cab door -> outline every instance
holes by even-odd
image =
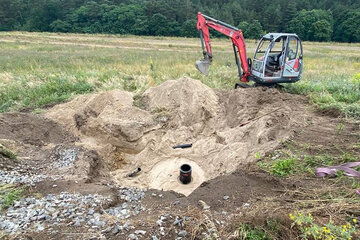
[[[289,36],[287,45],[286,52],[283,69],[283,77],[294,78],[296,78],[301,76],[302,68],[302,48],[301,41],[295,36]]]

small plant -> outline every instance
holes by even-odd
[[[150,66],[150,70],[153,71],[154,71],[154,66],[153,61],[151,55],[150,57],[150,61],[149,62]]]
[[[291,174],[294,174],[295,169],[296,159],[292,158],[287,158],[289,159],[282,159],[276,160],[273,164],[271,168],[271,173],[274,175],[278,176],[285,177]]]
[[[262,158],[261,153],[262,152],[258,152],[255,154],[255,158],[259,160]]]
[[[338,133],[339,134],[343,131],[344,127],[344,124],[340,123],[337,125]]]
[[[351,81],[355,86],[356,88],[356,86],[360,88],[360,73],[359,73],[354,76],[353,77],[351,80]]]
[[[345,240],[358,239],[355,237],[359,237],[359,233],[360,234],[356,219],[352,219],[351,222],[348,222],[343,225],[336,225],[330,221],[329,223],[324,226],[321,226],[315,223],[313,218],[311,214],[296,213],[288,215],[293,222],[291,227],[296,227],[300,230],[301,234],[301,238],[304,240],[311,240],[315,239],[324,240]]]
[[[1,209],[5,209],[8,208],[14,204],[14,202],[20,199],[23,193],[23,189],[19,188],[13,188],[8,191],[5,192],[3,196],[1,196]]]
[[[1,144],[0,145],[0,155],[1,155],[8,158],[12,159],[16,159],[17,157],[17,155],[12,151]]]
[[[244,240],[270,240],[270,239],[266,233],[265,231],[258,227],[252,227],[251,225],[247,224],[241,224],[239,228],[239,239]]]

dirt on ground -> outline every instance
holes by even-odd
[[[0,114],[0,143],[17,153],[18,159],[11,162],[0,155],[0,170],[21,169],[28,173],[58,176],[49,181],[39,181],[32,185],[29,192],[44,195],[65,192],[77,192],[83,194],[101,194],[111,196],[114,206],[121,204],[113,185],[149,189],[142,203],[147,209],[129,220],[136,229],[147,229],[146,237],[159,236],[158,217],[163,216],[172,219],[165,226],[168,231],[161,239],[175,239],[180,230],[171,226],[176,216],[193,218],[185,228],[188,232],[186,239],[201,239],[203,217],[199,200],[205,201],[209,206],[224,239],[230,239],[234,229],[234,222],[240,217],[254,220],[260,212],[250,208],[266,203],[266,199],[277,198],[279,203],[272,209],[264,210],[263,214],[270,212],[280,214],[282,208],[292,208],[285,199],[283,193],[308,186],[306,181],[288,182],[271,176],[254,168],[254,163],[267,154],[281,147],[281,143],[291,139],[314,146],[308,151],[316,151],[317,147],[339,153],[338,146],[347,148],[359,140],[359,123],[343,121],[314,113],[305,97],[282,92],[274,88],[254,88],[223,91],[211,89],[199,81],[188,78],[168,81],[146,91],[140,96],[135,96],[131,93],[118,90],[80,96],[69,102],[57,105],[39,115],[28,113],[10,113]],[[54,226],[50,231],[30,234],[28,239],[82,239],[90,237],[86,228],[62,227],[60,235]],[[194,171],[191,184],[183,185],[178,179],[180,164],[189,163]],[[128,239],[111,233],[105,232],[106,239]],[[173,149],[174,145],[192,143],[192,148]],[[142,171],[133,177],[126,176],[139,166]],[[344,124],[342,133],[336,132],[339,123]],[[310,186],[324,184],[311,180]],[[277,239],[290,239],[288,234]],[[255,214],[249,217],[246,212]]]

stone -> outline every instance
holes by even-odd
[[[225,200],[227,200],[231,197],[227,196],[224,196],[223,199]]]
[[[129,234],[128,237],[130,240],[138,240],[138,237],[134,234]]]
[[[89,208],[88,215],[93,215],[95,211],[95,210],[91,208],[90,210]]]
[[[136,229],[135,234],[140,235],[138,234],[142,235],[145,235],[146,233],[146,231],[142,230],[137,230]]]
[[[119,233],[120,229],[118,226],[115,226],[112,231],[112,234],[115,235]]]
[[[179,232],[178,235],[180,237],[185,237],[187,235],[187,231],[183,230]]]

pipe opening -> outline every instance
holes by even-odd
[[[191,181],[191,174],[192,170],[190,165],[188,164],[183,164],[182,166],[181,164],[180,171],[180,178],[179,176],[181,183],[186,184],[190,183]]]

